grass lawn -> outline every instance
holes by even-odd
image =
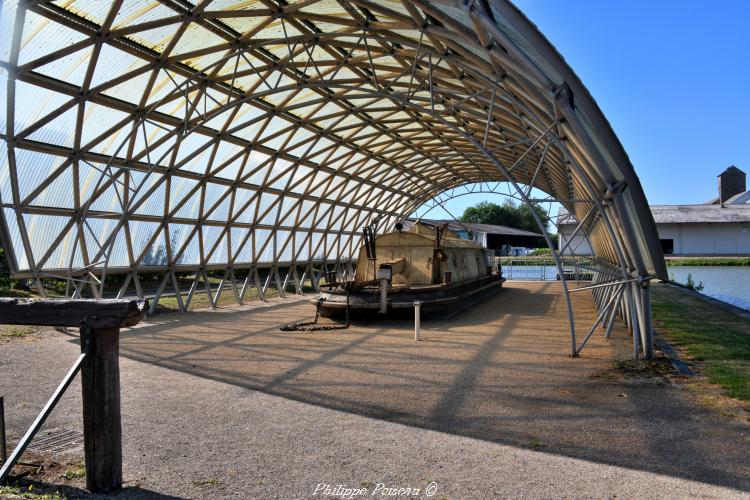
[[[665,259],[668,266],[750,266],[750,258],[746,257],[673,257],[667,256]]]
[[[211,307],[210,303],[204,287],[200,285],[194,294],[190,304],[191,310]],[[236,305],[236,301],[234,292],[230,285],[225,285],[217,305],[219,307]],[[159,301],[159,308],[162,312],[177,311],[179,310],[176,297],[172,296],[162,296]],[[244,303],[251,303],[258,300],[258,293],[256,288],[252,287],[245,292]],[[266,291],[265,296],[266,300],[279,297],[278,287],[272,285]],[[307,293],[314,291],[311,280],[306,280],[303,285],[303,291]],[[297,292],[292,284],[288,284],[286,291],[287,295],[293,295]],[[182,294],[183,302],[187,300],[188,292]],[[238,285],[238,292],[241,292],[241,281]],[[211,293],[215,294],[216,290]]]
[[[723,309],[691,292],[662,284],[652,286],[652,304],[653,316],[656,328],[687,354],[700,373],[706,376],[710,382],[720,385],[730,396],[750,403],[750,320],[742,317],[728,310]]]

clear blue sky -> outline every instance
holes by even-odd
[[[750,174],[750,0],[703,2],[692,0],[648,1],[642,0],[515,0],[516,4],[556,47],[596,99],[628,153],[651,204],[678,204],[701,203],[717,195],[716,176],[732,163]],[[482,200],[481,194],[454,199],[447,207],[458,217],[465,207]],[[448,217],[435,211],[435,216]]]

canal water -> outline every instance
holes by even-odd
[[[750,310],[750,267],[726,266],[676,266],[668,268],[669,278],[680,283],[686,283],[689,273],[696,285],[702,282],[705,286],[701,293],[744,309]]]
[[[750,310],[750,267],[728,266],[676,266],[667,268],[670,280],[686,284],[689,273],[696,285],[702,282],[704,287],[701,293],[744,309]],[[526,260],[518,259],[503,265],[503,276],[510,280],[557,280],[557,270],[555,266],[549,265],[538,265]]]

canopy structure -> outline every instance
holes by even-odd
[[[582,83],[546,39],[512,4],[503,0],[312,0],[302,1],[72,0],[21,2],[4,1],[0,29],[0,237],[14,275],[41,281],[47,277],[63,277],[73,284],[73,295],[90,286],[96,296],[105,293],[103,274],[127,274],[119,295],[134,286],[140,296],[139,274],[161,273],[155,302],[167,291],[181,292],[174,273],[190,271],[207,283],[206,271],[221,270],[240,302],[248,286],[261,292],[274,280],[283,289],[292,280],[297,286],[312,275],[315,286],[322,266],[341,264],[356,258],[362,226],[375,224],[381,233],[439,194],[472,183],[509,182],[520,201],[529,202],[532,186],[544,191],[574,214],[597,256],[593,266],[612,300],[599,305],[608,313],[618,308],[635,331],[646,334],[647,301],[640,292],[650,276],[667,277],[657,233],[637,176],[615,134]],[[237,270],[248,270],[243,285],[236,281]],[[267,269],[267,280],[263,285],[257,269]]]

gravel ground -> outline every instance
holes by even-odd
[[[581,359],[569,359],[564,308],[555,284],[512,284],[509,289],[452,321],[424,322],[423,341],[415,345],[409,322],[374,323],[328,333],[278,332],[278,325],[310,316],[312,309],[305,301],[217,312],[162,316],[122,334],[121,355],[125,490],[119,494],[126,497],[253,498],[314,498],[318,483],[368,489],[368,497],[378,485],[423,488],[435,481],[437,498],[548,497],[750,497],[750,427],[698,405],[681,382],[662,377],[612,376],[612,359],[626,359],[630,348],[621,329],[609,342],[596,334]],[[0,345],[0,395],[5,395],[9,433],[15,442],[31,421],[79,351],[74,337],[55,332]],[[80,387],[76,381],[49,419],[42,434],[60,429],[80,431]],[[584,325],[594,313],[581,296],[579,323]],[[46,477],[45,481],[80,487],[82,480]],[[62,456],[71,461],[80,460],[80,448]]]

